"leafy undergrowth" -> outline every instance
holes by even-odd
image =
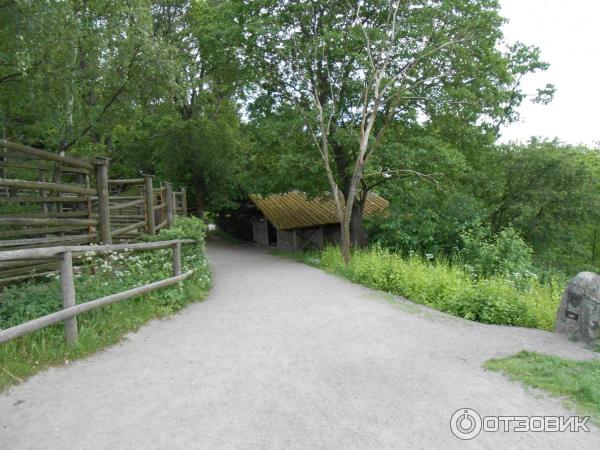
[[[568,406],[574,406],[580,414],[589,415],[596,424],[600,424],[600,360],[581,361],[565,359],[550,355],[539,354],[534,352],[522,351],[516,355],[487,361],[484,366],[488,370],[506,373],[512,380],[520,381],[531,387],[542,389],[555,396],[561,396],[567,399]]]
[[[370,249],[354,251],[349,265],[345,267],[338,248],[330,247],[319,253],[313,252],[293,256],[301,261],[343,276],[357,283],[376,289],[402,296],[414,302],[467,319],[492,324],[519,326],[552,330],[560,300],[562,288],[558,282],[550,281],[543,284],[536,279],[516,280],[499,276],[479,278],[460,266],[450,264],[446,261],[430,261],[416,255],[406,258],[387,250],[375,247]]]
[[[148,320],[167,316],[182,309],[187,303],[203,299],[210,286],[210,275],[206,259],[203,253],[205,226],[200,220],[192,218],[178,218],[173,228],[161,231],[158,235],[146,238],[146,240],[195,239],[197,243],[182,246],[182,271],[195,269],[195,273],[183,282],[171,287],[157,290],[139,297],[112,304],[78,316],[79,343],[67,348],[62,324],[53,325],[30,335],[0,345],[0,390],[18,382],[44,368],[85,356],[116,343],[128,332],[136,330]],[[102,257],[86,253],[80,275],[76,275],[75,284],[77,303],[82,303],[172,276],[172,249],[163,249],[141,252],[113,253]],[[60,285],[55,276],[43,282],[31,282],[17,285],[4,289],[0,298],[0,328],[4,329],[45,315],[61,309]],[[97,273],[92,275],[92,267]]]

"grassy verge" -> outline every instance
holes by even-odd
[[[485,323],[518,326],[552,330],[562,291],[562,286],[555,282],[541,283],[535,279],[517,281],[501,277],[475,278],[466,270],[458,266],[454,266],[445,261],[429,261],[418,256],[406,257],[378,248],[354,251],[350,264],[345,267],[338,248],[330,247],[319,253],[296,254],[292,256],[297,260],[345,277],[353,281],[369,287],[399,295],[418,303],[467,319]]]
[[[116,343],[128,332],[136,330],[147,321],[156,318],[161,318],[180,310],[189,302],[203,299],[210,286],[210,275],[203,251],[204,225],[197,218],[177,219],[174,227],[148,239],[159,240],[192,238],[200,242],[196,245],[184,245],[182,253],[182,270],[196,269],[194,275],[178,285],[152,292],[146,295],[107,306],[78,316],[79,343],[69,349],[64,342],[64,331],[62,325],[54,325],[27,336],[0,345],[0,391],[20,381],[49,366],[67,363],[71,360],[83,357]],[[112,254],[107,257],[98,257],[91,254],[85,256],[85,266],[75,280],[77,302],[81,303],[172,276],[171,249]],[[0,297],[0,328],[7,328],[59,310],[61,306],[59,281],[54,276],[43,282],[32,282],[5,288]],[[96,269],[96,274],[92,275],[92,268]]]
[[[488,370],[506,373],[512,380],[519,381],[531,387],[542,389],[555,396],[563,396],[567,401],[569,407],[574,406],[578,413],[585,415],[589,415],[596,424],[600,424],[600,360],[579,361],[560,358],[555,356],[539,354],[534,352],[522,351],[516,355],[487,361],[484,366]]]

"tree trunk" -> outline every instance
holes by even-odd
[[[362,194],[361,198],[356,200],[353,205],[350,227],[351,228],[353,244],[358,248],[366,248],[369,241],[368,235],[364,226],[364,209],[368,192],[364,191]]]
[[[350,222],[349,218],[345,218],[340,222],[341,230],[341,251],[345,266],[349,264],[351,256],[350,254],[351,250],[350,229]]]

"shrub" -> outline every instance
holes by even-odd
[[[461,233],[463,247],[458,254],[458,260],[471,268],[472,272],[479,276],[501,275],[518,280],[534,276],[532,272],[532,249],[514,229],[510,227],[503,229],[500,233],[493,235],[489,228],[479,226],[471,230]]]
[[[320,267],[332,272],[340,274],[358,283],[405,297],[415,302],[467,319],[486,323],[540,328],[549,330],[553,328],[560,297],[560,290],[557,284],[551,283],[543,285],[535,279],[528,280],[527,286],[517,286],[512,279],[496,275],[488,278],[473,278],[467,270],[443,260],[431,261],[414,254],[406,258],[381,248],[376,247],[366,250],[355,250],[349,265],[345,267],[338,248],[330,247],[323,251],[320,258]]]
[[[143,240],[148,241],[173,240],[176,239],[192,239],[197,241],[197,245],[203,245],[207,231],[207,226],[205,222],[195,217],[186,217],[176,216],[172,227],[168,229],[164,229],[154,236],[145,236]]]

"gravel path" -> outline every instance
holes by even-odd
[[[600,429],[592,427],[589,433],[482,433],[472,441],[461,441],[451,435],[449,425],[451,414],[461,407],[471,407],[483,415],[571,415],[557,400],[532,392],[496,373],[487,373],[480,367],[486,359],[527,349],[575,357],[592,357],[590,352],[564,338],[546,332],[478,324],[458,319],[358,286],[324,272],[250,247],[214,242],[207,247],[214,273],[214,288],[207,301],[192,305],[171,319],[152,322],[120,344],[92,357],[43,372],[0,396],[0,448],[12,449],[29,448],[364,448],[600,448]]]

